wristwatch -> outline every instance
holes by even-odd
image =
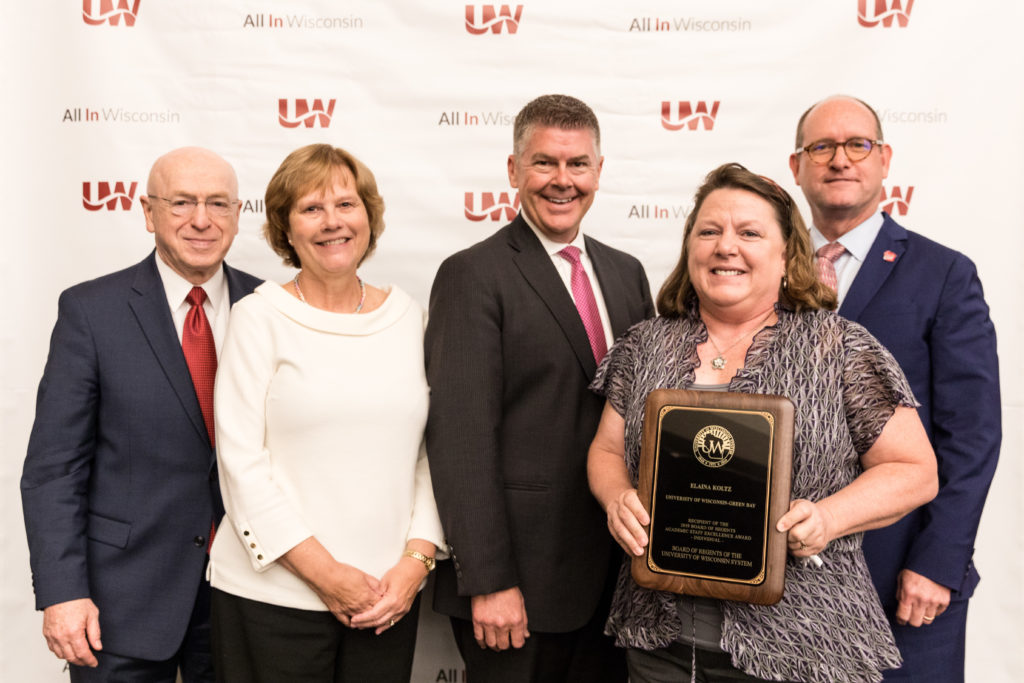
[[[428,573],[434,570],[436,566],[436,559],[414,550],[406,550],[403,554],[403,556],[410,557],[423,563]]]

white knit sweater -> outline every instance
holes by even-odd
[[[215,392],[216,440],[221,487],[227,514],[215,538],[210,559],[211,585],[231,594],[276,605],[311,610],[326,610],[325,606],[305,583],[275,560],[309,536],[315,536],[336,559],[378,577],[399,561],[408,538],[421,538],[442,546],[443,536],[433,496],[423,441],[429,394],[423,367],[423,309],[404,292],[393,286],[383,306],[366,314],[335,314],[310,307],[291,296],[279,285],[267,282],[233,307],[227,339],[220,359]]]

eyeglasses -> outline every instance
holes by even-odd
[[[160,199],[168,203],[172,214],[179,217],[184,217],[193,215],[198,205],[203,204],[208,215],[219,217],[226,217],[231,214],[234,206],[240,202],[236,200],[216,199],[208,199],[201,201],[184,198],[169,198],[147,195],[151,199]]]
[[[816,141],[804,147],[795,150],[796,155],[804,151],[815,164],[826,164],[831,162],[835,156],[837,148],[842,146],[848,159],[852,162],[857,162],[867,157],[875,146],[886,144],[881,140],[871,140],[861,137],[854,137],[842,142],[827,140]]]

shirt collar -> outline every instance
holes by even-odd
[[[860,262],[864,261],[884,222],[884,217],[881,211],[877,211],[863,222],[843,235],[836,241],[843,245],[849,254]],[[816,226],[811,226],[810,233],[814,252],[830,242],[823,236]]]
[[[172,311],[176,310],[183,304],[193,285],[165,263],[158,253],[155,258],[157,269],[162,281],[169,306]],[[219,310],[225,290],[225,277],[223,267],[218,267],[211,278],[200,285],[205,291],[212,310]]]
[[[537,237],[541,244],[549,255],[553,256],[564,249],[568,246],[573,246],[578,248],[582,254],[587,254],[582,226],[581,226],[573,240],[569,243],[555,242],[548,237],[538,228],[534,225],[525,212],[520,212],[521,216]]]

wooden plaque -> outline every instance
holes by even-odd
[[[777,520],[789,510],[794,416],[793,403],[785,397],[755,394],[660,389],[650,392],[646,404],[638,487],[639,497],[652,519],[646,530],[650,539],[645,554],[632,560],[632,576],[637,583],[651,589],[760,604],[775,604],[783,595],[787,551],[786,534],[776,531]]]

